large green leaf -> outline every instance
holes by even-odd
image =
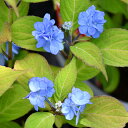
[[[22,128],[19,126],[20,125],[12,121],[8,122],[0,123],[0,127],[3,128]]]
[[[25,124],[25,128],[52,128],[53,125],[55,121],[55,118],[53,114],[46,112],[38,112],[36,113],[35,113],[29,116]]]
[[[20,125],[15,122],[11,121],[9,122],[0,123],[0,127],[3,128],[21,128]]]
[[[12,88],[11,88],[5,93],[0,97],[0,122],[3,122],[13,120],[18,118],[24,115],[30,111],[32,107],[32,106],[29,102],[28,100],[24,99],[23,99],[26,95],[27,97],[28,92],[24,90],[24,89],[20,84],[16,83],[14,84],[13,84]],[[8,78],[5,80],[8,81]]]
[[[103,63],[102,56],[100,49],[93,44],[89,42],[82,42],[80,43],[79,43],[71,47],[71,51],[72,51],[74,55],[84,62],[86,65],[91,66],[95,68],[100,70],[105,76],[107,80],[107,76],[105,68]]]
[[[112,66],[122,67],[127,66],[128,66],[128,30],[116,28],[112,29],[109,29],[105,31],[101,34],[100,38],[96,39],[93,40],[94,43],[101,49],[103,56],[105,64]]]
[[[16,43],[19,46],[23,48],[25,48],[31,50],[39,51],[43,51],[43,48],[36,48],[36,45],[37,41],[35,40],[33,34],[32,36],[32,31],[36,30],[34,28],[34,23],[38,21],[41,21],[42,19],[38,17],[34,16],[26,16],[21,18],[20,18],[13,23],[12,28],[12,41]]]
[[[98,96],[100,97],[96,97],[92,98],[91,102],[94,104],[88,104],[85,109],[85,110],[81,116],[82,120],[81,118],[80,123],[88,127],[99,128],[123,128],[128,121],[128,113],[125,109],[123,105],[117,100],[114,98],[106,96]]]
[[[13,83],[18,77],[24,73],[24,71],[20,71],[14,70],[13,69],[2,66],[0,66],[0,96],[6,91],[10,88]]]
[[[67,21],[71,21],[73,24],[72,30],[73,30],[77,29],[78,25],[78,17],[79,13],[86,10],[90,5],[90,4],[88,0],[80,0],[82,1],[78,0],[61,0],[60,3],[60,10],[63,21],[63,22]]]
[[[74,57],[71,62],[65,67],[61,69],[59,73],[57,75],[55,81],[55,87],[54,85],[55,91],[56,91],[54,96],[55,98],[55,100],[60,100],[60,101],[64,100],[64,99],[68,94],[71,90],[76,80],[77,73],[76,64],[76,60]]]
[[[47,1],[49,0],[22,0],[25,2],[29,2],[34,3]]]
[[[53,75],[52,71],[45,58],[42,56],[38,54],[30,53],[32,54],[28,54],[23,60],[20,60],[16,61],[15,65],[15,69],[20,70],[27,70],[27,72],[23,75],[18,78],[18,82],[20,82],[27,90],[28,86],[28,82],[30,78],[35,77],[46,77],[51,80],[53,80]]]
[[[99,72],[100,71],[92,67],[85,65],[82,61],[77,59],[77,81],[84,81],[92,78],[96,76]]]
[[[111,12],[112,13],[123,13],[127,10],[124,9],[126,9],[126,5],[122,2],[120,1],[122,0],[98,0],[98,4],[104,9],[107,11]]]

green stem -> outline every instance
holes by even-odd
[[[12,68],[13,64],[12,57],[13,59],[12,50],[12,42],[8,42],[8,67]]]
[[[8,67],[12,68],[13,64],[12,57],[13,59],[12,50],[12,42],[8,42]],[[8,19],[9,17],[9,21],[10,27],[12,25],[13,21],[13,11],[11,7],[9,10],[9,14]]]

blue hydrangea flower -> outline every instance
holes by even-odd
[[[72,22],[70,21],[68,22],[63,22],[65,23],[61,26],[66,30],[70,30],[70,29],[72,26]]]
[[[29,99],[31,104],[34,105],[35,110],[38,111],[38,107],[44,108],[45,107],[45,103],[43,102],[48,101],[49,96],[50,97],[52,97],[52,95],[53,95],[55,91],[53,87],[54,87],[54,86],[53,82],[48,79],[45,77],[41,78],[37,77],[34,77],[30,79],[29,82],[29,87],[31,91],[25,98]]]
[[[5,64],[5,58],[3,54],[1,52],[0,55],[0,65],[4,66]]]
[[[46,13],[48,14],[45,14],[43,21],[44,22],[36,22],[34,25],[34,29],[35,27],[36,31],[33,31],[32,34],[38,42],[36,45],[37,48],[43,47],[46,51],[56,55],[58,52],[64,48],[62,43],[64,38],[64,34],[58,27],[53,24],[55,24],[55,20],[51,19],[53,20],[50,20],[50,14]]]
[[[92,6],[88,8],[85,12],[81,12],[79,15],[78,20],[78,24],[80,25],[79,27],[79,31],[81,34],[85,34],[87,36],[92,36],[94,38],[98,38],[103,31],[103,26],[106,21],[104,18],[104,14],[105,16],[104,12],[97,10],[96,9],[96,8],[93,4]]]
[[[64,117],[68,120],[72,120],[74,117],[75,115],[76,117],[76,126],[78,123],[79,117],[81,112],[83,112],[86,106],[86,104],[91,104],[90,100],[91,98],[91,97],[89,93],[85,91],[81,91],[81,90],[77,88],[73,88],[72,91],[72,93],[69,93],[67,100],[66,98],[65,100],[63,104],[62,103],[62,107],[61,112],[66,116]]]

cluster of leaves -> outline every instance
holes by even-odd
[[[77,43],[70,47],[71,53],[74,55],[72,60],[67,60],[66,66],[62,68],[57,68],[48,64],[46,59],[42,56],[38,54],[34,53],[29,53],[23,50],[21,52],[17,57],[13,69],[4,66],[0,66],[0,126],[3,128],[21,128],[18,124],[12,121],[21,117],[31,111],[33,106],[28,101],[23,99],[29,92],[28,86],[28,82],[30,78],[35,77],[46,77],[54,82],[55,93],[51,100],[55,103],[58,101],[63,101],[74,86],[90,93],[93,98],[91,100],[92,104],[87,105],[86,108],[81,116],[78,127],[111,128],[123,128],[128,121],[128,114],[123,105],[119,101],[114,98],[105,96],[93,97],[93,92],[92,91],[89,86],[82,82],[82,81],[90,79],[94,77],[101,71],[104,76],[98,78],[103,78],[106,86],[106,80],[110,81],[109,77],[110,78],[114,76],[111,74],[115,71],[117,75],[116,79],[118,79],[118,72],[115,67],[128,67],[128,32],[126,29],[118,28],[113,28],[115,27],[113,22],[117,19],[118,16],[114,15],[113,20],[107,15],[106,17],[108,21],[106,24],[106,29],[101,35],[98,39],[92,39],[86,40],[85,37],[81,37]],[[29,6],[29,2],[41,2],[47,0],[22,0],[18,7],[17,6],[18,0],[2,0],[0,3],[0,47],[2,53],[6,41],[15,42],[16,45],[24,49],[43,52],[43,48],[36,48],[37,42],[32,35],[32,31],[34,31],[34,23],[38,21],[42,21],[41,17],[33,16],[27,16]],[[127,0],[94,0],[90,1],[86,0],[60,0],[60,6],[61,14],[63,22],[67,21],[71,21],[73,25],[70,31],[71,31],[72,35],[78,27],[78,16],[81,11],[85,11],[90,5],[94,4],[98,6],[101,10],[105,10],[113,14],[120,13],[124,15],[128,18],[125,8],[127,5],[122,2],[127,2]],[[52,114],[48,105],[45,110],[41,109],[40,111],[30,115],[24,123],[25,128],[52,128],[54,123],[59,128],[65,123],[68,123],[75,126],[75,120],[69,121],[65,120],[63,116]],[[106,91],[110,92],[116,88],[116,87],[111,86],[112,83],[110,82],[110,87],[105,87]],[[105,65],[107,67],[105,70]],[[108,76],[106,70],[107,68]]]

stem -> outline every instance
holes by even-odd
[[[12,42],[8,42],[8,67],[12,68],[12,62],[13,64],[12,57],[13,59],[12,50]]]
[[[13,59],[12,48],[12,42],[8,42],[8,67],[12,68],[13,64],[12,57]],[[9,14],[8,19],[9,17],[9,21],[10,27],[12,25],[13,21],[13,12],[12,8],[9,8]]]

